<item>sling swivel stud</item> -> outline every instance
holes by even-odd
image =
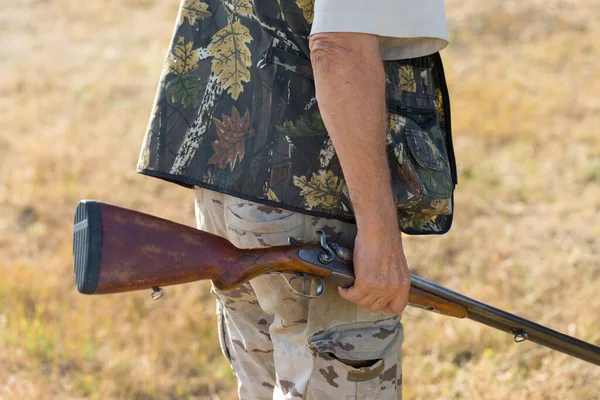
[[[519,330],[515,333],[514,340],[516,343],[520,343],[526,341],[528,338],[528,336],[526,332],[522,330]]]
[[[164,290],[161,288],[157,286],[156,285],[153,289],[151,296],[153,300],[157,300],[161,298],[164,294]]]

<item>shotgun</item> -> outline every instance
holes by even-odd
[[[282,273],[294,289],[309,297],[319,296],[324,288],[322,278],[347,288],[354,283],[351,251],[328,241],[322,232],[319,244],[303,244],[293,238],[289,239],[291,245],[245,249],[238,249],[224,238],[164,219],[94,200],[82,200],[76,208],[74,223],[73,249],[75,280],[79,292],[86,294],[103,294],[152,289],[152,298],[161,298],[165,286],[210,279],[216,288],[227,291],[257,276],[268,273]],[[600,347],[572,337],[477,301],[413,275],[409,296],[409,305],[448,316],[469,319],[512,334],[516,343],[528,340],[600,366]]]

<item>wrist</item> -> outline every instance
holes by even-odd
[[[380,174],[379,178],[370,180],[371,184],[357,187],[356,185],[349,187],[350,195],[352,202],[358,230],[364,233],[375,234],[389,234],[399,230],[398,221],[398,213],[388,176],[384,177]]]
[[[395,207],[378,208],[368,213],[356,214],[358,232],[369,237],[376,236],[400,233],[398,222],[397,211]]]

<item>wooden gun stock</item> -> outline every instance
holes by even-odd
[[[124,292],[210,279],[220,290],[229,290],[257,276],[272,271],[298,271],[322,277],[330,275],[331,271],[326,268],[308,264],[298,257],[298,247],[319,247],[310,245],[269,247],[250,249],[238,249],[224,238],[167,220],[97,201],[85,200],[80,202],[75,212],[73,253],[75,275],[78,291],[87,294],[100,294]]]
[[[468,311],[465,307],[418,288],[411,286],[409,294],[409,305],[448,316],[459,318],[468,318]]]
[[[330,268],[310,263],[300,258],[298,254],[301,249],[322,250],[320,246],[307,244],[247,249],[238,249],[224,238],[164,219],[105,203],[91,200],[82,200],[75,211],[73,247],[75,278],[79,292],[86,294],[101,294],[125,292],[210,279],[219,290],[229,290],[259,275],[270,272],[299,272],[325,278],[333,274]],[[465,308],[424,291],[413,287],[410,293],[410,303],[418,307],[456,317],[463,318],[467,315]]]

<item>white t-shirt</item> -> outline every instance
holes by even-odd
[[[413,58],[434,53],[446,47],[448,43],[448,34],[443,0],[316,0],[311,34],[326,32],[349,32],[366,33],[378,35],[382,59],[391,60]]]

